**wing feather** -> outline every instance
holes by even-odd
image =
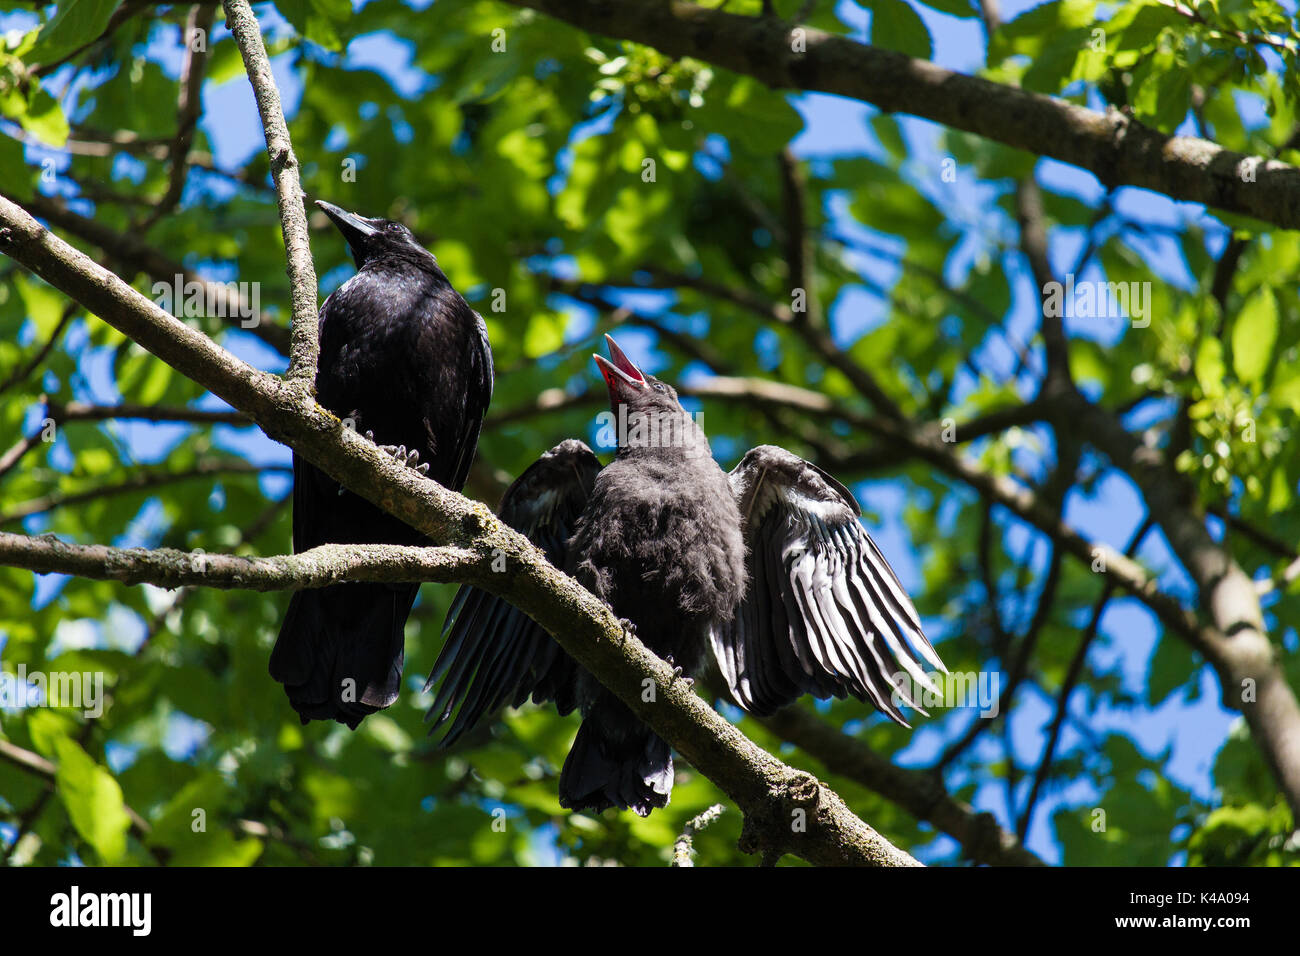
[[[433,722],[431,733],[451,722],[439,745],[448,747],[485,717],[505,705],[520,706],[531,697],[537,703],[553,699],[562,714],[575,708],[576,665],[545,630],[508,602],[480,589],[464,585],[454,598],[444,627],[446,640],[425,689],[439,685],[426,719]],[[567,544],[573,528],[590,495],[600,464],[586,444],[571,439],[553,448],[531,465],[508,489],[499,508],[501,519],[540,546],[554,565],[565,567]]]
[[[732,622],[714,632],[712,646],[722,676],[739,705],[758,714],[770,713],[807,692],[820,698],[852,696],[865,700],[896,721],[907,726],[898,701],[924,714],[908,686],[939,692],[926,667],[947,672],[923,631],[921,620],[900,581],[858,519],[860,508],[848,489],[814,465],[771,445],[751,450],[729,477],[743,517],[748,556],[747,592]],[[911,682],[894,678],[901,671]]]

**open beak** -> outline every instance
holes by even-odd
[[[592,354],[610,392],[611,399],[616,401],[622,392],[629,389],[641,389],[647,387],[644,375],[627,357],[612,337],[607,334],[605,337],[610,354],[610,361],[597,354]]]
[[[376,234],[378,230],[371,221],[322,200],[318,200],[314,203],[327,215],[340,231],[351,248],[355,249],[364,245],[366,239]]]

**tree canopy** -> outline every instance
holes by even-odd
[[[0,305],[0,664],[0,856],[24,864],[668,864],[689,824],[695,865],[753,865],[766,857],[741,832],[755,814],[733,788],[684,761],[669,806],[648,816],[567,814],[556,802],[556,779],[578,721],[529,704],[439,752],[425,735],[423,690],[456,581],[487,581],[479,512],[377,472],[321,419],[276,406],[275,377],[250,379],[193,340],[146,329],[149,313],[25,226],[21,210],[242,362],[278,377],[290,367],[294,242],[276,185],[409,225],[488,325],[498,378],[466,496],[489,505],[539,453],[570,436],[595,444],[605,393],[589,355],[607,330],[699,413],[724,468],[755,444],[782,444],[850,485],[951,672],[970,675],[983,701],[941,702],[907,731],[857,701],[810,702],[759,720],[696,688],[762,750],[814,775],[889,843],[927,863],[1296,864],[1300,790],[1300,441],[1300,39],[1292,0],[985,3],[957,0],[667,2],[290,0],[255,5],[295,162],[265,126],[222,6],[126,0],[66,0],[0,16]],[[220,563],[290,552],[289,446],[328,458],[355,484],[422,519],[439,547],[407,630],[407,693],[357,730],[299,722],[265,666],[298,567]],[[33,674],[102,676],[102,708],[30,706],[14,697]],[[313,213],[309,245],[321,298],[353,273],[345,244]],[[556,621],[595,616],[536,575],[518,593]]]

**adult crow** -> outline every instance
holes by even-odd
[[[570,439],[547,452],[512,484],[501,502],[500,517],[542,547],[551,562],[567,570],[631,624],[648,647],[695,676],[711,657],[735,702],[753,713],[768,714],[804,695],[862,698],[906,727],[893,695],[920,711],[907,686],[912,682],[937,691],[922,662],[944,670],[904,589],[858,519],[860,508],[848,489],[816,466],[776,446],[755,447],[728,476],[712,459],[707,439],[668,384],[641,372],[607,335],[611,361],[594,356],[607,385],[618,434],[618,456],[604,469],[585,443]],[[573,809],[630,808],[643,816],[668,802],[674,775],[670,747],[562,651],[549,635],[521,612],[482,591],[464,586],[455,597],[445,628],[448,637],[426,688],[441,682],[429,715],[435,728],[452,721],[442,743],[449,744],[499,706],[554,700],[562,715],[580,707],[584,718],[559,778],[560,805]]]
[[[390,452],[451,490],[460,491],[466,479],[493,387],[492,357],[484,322],[451,285],[434,258],[402,223],[362,217],[320,201],[316,202],[346,238],[358,272],[327,298],[319,314],[320,357],[316,381],[317,401]],[[354,728],[367,715],[392,704],[399,694],[404,652],[404,625],[418,591],[417,584],[348,583],[294,593],[270,658],[270,675],[285,685],[291,704],[303,720],[332,719]],[[293,547],[298,552],[326,543],[423,543],[419,532],[349,491],[294,454]]]

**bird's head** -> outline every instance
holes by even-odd
[[[401,258],[436,264],[433,254],[422,247],[409,228],[399,222],[378,218],[367,218],[347,211],[328,202],[317,200],[316,204],[331,220],[346,240],[357,267],[361,268],[369,261],[386,258]]]
[[[665,382],[640,370],[626,355],[611,336],[605,335],[610,356],[609,360],[598,354],[592,355],[607,385],[613,416],[618,428],[617,438],[620,449],[650,447],[702,450],[707,454],[708,445],[703,433],[689,413],[682,408],[676,390]]]

